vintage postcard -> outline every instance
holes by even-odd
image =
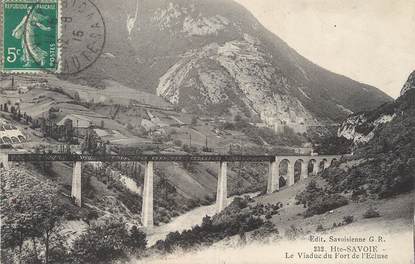
[[[414,264],[415,89],[415,0],[47,0],[0,0],[0,262],[7,264],[85,264],[89,263],[168,264]]]

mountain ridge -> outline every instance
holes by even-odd
[[[344,76],[330,72],[303,57],[280,38],[261,25],[256,18],[238,3],[228,0],[197,1],[193,0],[174,0],[140,1],[126,0],[124,6],[117,5],[114,0],[97,3],[106,19],[108,38],[107,45],[102,56],[95,65],[77,77],[92,82],[98,82],[105,78],[112,79],[130,87],[160,94],[168,101],[194,114],[212,113],[218,115],[222,112],[233,115],[237,113],[247,116],[256,116],[265,122],[269,119],[289,120],[291,112],[310,123],[341,120],[351,113],[369,109],[391,100],[389,96],[371,86],[362,84]],[[139,5],[137,20],[132,19],[130,13]]]

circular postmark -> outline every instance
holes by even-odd
[[[56,26],[58,29],[56,37],[56,56],[54,57],[56,66],[53,70],[44,67],[45,63],[43,60],[39,59],[38,50],[33,47],[41,46],[42,42],[46,42],[53,43],[53,36],[49,34],[49,39],[41,38],[37,39],[37,45],[27,45],[26,47],[31,58],[42,70],[60,75],[72,75],[80,72],[91,66],[100,56],[105,45],[106,33],[105,23],[102,14],[94,3],[90,0],[58,0],[61,5],[58,19],[46,19],[43,30]],[[30,10],[26,24],[26,32],[30,32],[31,27],[38,26],[40,24],[33,24],[36,19],[36,10],[42,7],[44,0],[38,0],[35,6]],[[26,33],[25,37],[31,35]],[[25,41],[25,43],[30,43],[30,41]]]

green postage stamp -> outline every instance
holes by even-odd
[[[23,72],[40,72],[44,71],[55,72],[58,70],[59,52],[58,48],[59,20],[59,0],[2,0],[2,24],[3,28],[2,33],[2,65],[1,70],[6,73]]]

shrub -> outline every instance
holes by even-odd
[[[109,220],[103,224],[97,225],[92,225],[87,231],[74,241],[73,253],[76,263],[108,263],[115,260],[127,259],[127,255],[130,253],[135,253],[139,250],[143,250],[147,244],[146,235],[135,227],[132,228],[130,233],[126,228],[126,223],[119,220]]]
[[[309,206],[305,213],[305,216],[308,217],[315,215],[321,214],[348,204],[348,200],[344,197],[338,194],[334,194],[328,195],[329,194],[324,194],[309,203]]]
[[[182,147],[182,149],[184,152],[193,153],[197,153],[198,151],[197,147],[195,146],[190,146],[186,144],[185,143]]]
[[[198,207],[202,204],[201,203],[200,199],[191,199],[193,200],[189,200],[187,204],[188,208],[191,209]]]
[[[226,214],[226,221],[215,220],[208,216],[203,219],[202,225],[196,225],[191,229],[183,231],[182,233],[176,232],[169,233],[164,241],[157,242],[156,247],[158,249],[165,252],[171,252],[177,248],[180,248],[186,250],[191,249],[199,245],[209,245],[224,238],[246,233],[258,229],[264,225],[264,221],[260,218],[255,218],[250,215],[240,214],[240,209],[235,208],[240,206],[234,202],[232,207],[236,207],[231,209],[229,207],[219,214]],[[214,218],[218,218],[217,214]]]
[[[87,217],[88,220],[93,220],[98,218],[99,216],[98,212],[94,209],[90,209],[92,210],[88,212]]]
[[[341,195],[337,194],[330,194],[325,190],[318,186],[316,182],[313,179],[307,186],[303,192],[297,194],[296,199],[296,204],[302,204],[308,208],[305,213],[306,217],[312,216],[318,214],[322,214],[326,212],[348,204],[348,200]]]
[[[266,221],[260,228],[252,232],[251,237],[252,240],[262,243],[266,243],[269,238],[276,239],[280,238],[279,237],[279,232],[275,225],[269,221]]]
[[[312,180],[306,187],[304,191],[296,195],[296,204],[302,204],[305,206],[309,205],[314,201],[325,194],[322,188],[318,186],[315,180]]]
[[[368,219],[371,218],[375,218],[380,217],[380,216],[379,212],[374,209],[375,208],[370,207],[363,215],[363,217]]]
[[[133,226],[130,231],[129,235],[124,243],[126,250],[133,254],[138,254],[142,252],[146,249],[147,243],[146,234],[135,226]]]
[[[233,200],[232,204],[236,206],[237,208],[242,209],[246,208],[248,205],[249,200],[245,198],[237,197]]]
[[[347,216],[343,217],[343,222],[345,225],[350,224],[353,222],[354,222],[354,216],[348,215],[350,216]]]
[[[316,232],[319,232],[324,231],[324,228],[322,224],[319,224],[316,229]]]
[[[183,142],[181,140],[177,139],[173,141],[174,145],[179,146],[177,147],[181,147],[183,144]]]
[[[343,137],[337,137],[337,135],[333,135],[331,136],[325,137],[314,144],[316,145],[315,150],[316,152],[322,155],[327,154],[331,155],[334,154],[341,154],[350,153],[353,145],[353,140],[349,140]]]
[[[129,130],[133,130],[134,128],[134,126],[130,123],[127,124],[127,129]]]
[[[285,237],[290,240],[294,240],[304,233],[302,229],[301,228],[297,228],[295,225],[291,225],[290,228],[285,231]]]

